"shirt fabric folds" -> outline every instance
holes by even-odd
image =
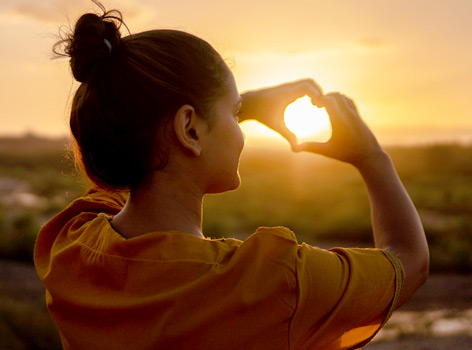
[[[153,232],[131,239],[125,239],[111,227],[109,219],[121,210],[126,200],[125,194],[91,191],[77,200],[41,228],[36,244],[34,259],[37,272],[46,288],[46,300],[49,311],[60,332],[64,349],[271,349],[357,349],[368,343],[390,316],[403,283],[403,271],[399,260],[388,252],[376,249],[321,249],[305,244],[298,244],[294,233],[285,227],[262,227],[244,241],[233,239],[201,239],[190,234],[176,231]]]

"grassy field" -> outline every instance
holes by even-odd
[[[353,244],[368,246],[372,241],[369,206],[366,191],[359,175],[354,167],[311,154],[296,154],[285,148],[260,148],[252,146],[245,149],[242,155],[240,169],[242,184],[238,190],[218,195],[206,196],[204,210],[204,231],[207,236],[216,237],[226,236],[244,238],[260,226],[284,225],[294,230],[300,240],[324,246],[330,242],[346,245]],[[0,258],[30,261],[35,237],[41,225],[87,189],[87,184],[77,173],[65,140],[49,140],[29,136],[22,138],[0,138]],[[388,149],[402,179],[421,215],[430,245],[433,271],[472,272],[472,172],[472,146],[462,146],[451,144]]]
[[[388,149],[400,175],[419,210],[426,230],[431,250],[432,271],[443,275],[434,275],[413,299],[396,313],[376,340],[366,348],[383,350],[392,349],[464,349],[472,343],[471,284],[472,256],[472,147],[450,144]],[[369,206],[366,192],[360,177],[353,167],[311,154],[295,154],[286,149],[248,147],[243,151],[240,169],[243,184],[237,191],[205,197],[204,230],[207,236],[245,238],[259,226],[285,225],[295,231],[299,240],[326,247],[334,245],[349,246],[372,246]],[[0,349],[60,349],[60,343],[57,332],[49,317],[44,302],[44,290],[35,273],[32,264],[32,252],[36,235],[41,225],[87,189],[87,183],[77,174],[65,140],[47,140],[30,136],[22,138],[0,138]]]

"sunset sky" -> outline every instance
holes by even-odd
[[[313,78],[327,91],[341,91],[355,100],[364,118],[379,136],[380,140],[387,143],[453,139],[472,140],[472,0],[332,0],[328,1],[304,0],[243,0],[239,1],[207,0],[103,0],[105,7],[120,9],[131,32],[162,28],[186,30],[209,41],[223,56],[233,69],[240,91],[307,77]],[[42,135],[58,136],[67,133],[68,106],[76,86],[70,74],[67,60],[51,60],[51,46],[56,40],[59,26],[73,24],[80,14],[97,8],[88,0],[0,0],[0,135],[19,134],[29,131]],[[244,127],[248,137],[270,135],[251,123]]]

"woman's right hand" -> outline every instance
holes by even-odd
[[[367,161],[377,155],[385,153],[373,134],[361,118],[353,101],[349,98],[339,93],[330,93],[321,97],[318,104],[326,109],[330,118],[332,130],[332,136],[330,140],[324,143],[316,142],[308,142],[296,145],[294,151],[305,151],[319,154],[345,162],[352,164],[357,167],[361,166]]]

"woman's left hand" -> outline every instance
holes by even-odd
[[[321,102],[322,90],[318,84],[311,79],[304,79],[295,82],[285,83],[280,85],[247,92],[241,94],[242,100],[243,101],[241,111],[239,115],[241,121],[252,119],[258,121],[277,132],[289,141],[293,149],[297,145],[297,138],[286,126],[284,119],[284,114],[286,107],[297,99],[306,95],[310,97],[314,106]]]

